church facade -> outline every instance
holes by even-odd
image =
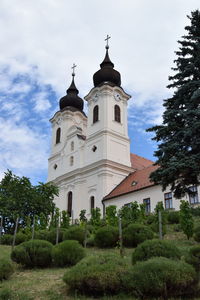
[[[93,78],[94,86],[85,98],[88,106],[88,114],[86,115],[83,110],[83,101],[78,95],[79,92],[75,85],[74,78],[74,69],[72,75],[72,82],[65,96],[61,98],[59,103],[60,109],[50,120],[52,127],[52,134],[51,153],[49,158],[48,171],[48,181],[54,182],[59,188],[59,196],[55,198],[56,206],[62,210],[67,210],[72,219],[77,219],[81,210],[85,209],[89,218],[92,208],[99,207],[103,213],[108,205],[115,205],[119,208],[132,202],[145,203],[147,212],[153,212],[158,201],[163,201],[165,209],[178,209],[181,201],[174,199],[170,190],[163,192],[161,186],[157,185],[149,181],[149,175],[156,168],[151,161],[135,154],[130,153],[130,141],[128,136],[127,117],[127,104],[130,97],[121,86],[121,76],[119,72],[114,69],[114,65],[110,59],[107,44],[105,58],[100,65],[100,69],[94,74]],[[190,187],[195,192],[185,197],[192,205],[198,205],[198,197],[199,191],[197,187]]]

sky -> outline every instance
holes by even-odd
[[[59,108],[59,99],[66,94],[66,90],[71,82],[71,67],[75,62],[77,66],[75,81],[79,92],[79,96],[83,98],[93,86],[92,76],[99,68],[105,54],[105,39],[108,33],[111,36],[109,54],[116,70],[120,71],[123,89],[132,96],[128,106],[128,114],[129,136],[131,140],[131,152],[138,154],[149,159],[156,160],[153,155],[157,144],[151,140],[153,134],[145,131],[149,127],[162,123],[163,100],[171,96],[173,92],[167,88],[169,75],[174,75],[171,69],[174,65],[175,51],[179,49],[177,41],[186,33],[184,27],[190,23],[187,17],[192,10],[199,9],[199,0],[170,0],[164,1],[154,0],[35,0],[0,0],[0,7],[0,173],[0,180],[8,168],[15,174],[21,176],[27,176],[33,184],[46,181],[47,176],[48,158],[50,154],[51,128],[49,120]]]

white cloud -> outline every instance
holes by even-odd
[[[162,121],[162,101],[169,96],[170,92],[166,88],[175,56],[174,51],[178,49],[177,41],[185,33],[184,28],[188,22],[186,15],[199,7],[199,0],[184,1],[180,0],[170,0],[166,1],[154,0],[150,1],[140,0],[96,0],[77,0],[73,1],[59,0],[36,0],[32,1],[22,0],[1,0],[0,7],[0,26],[1,30],[0,39],[1,50],[0,63],[0,113],[3,120],[1,126],[1,166],[0,171],[8,167],[16,166],[16,168],[23,166],[24,170],[31,169],[34,162],[33,170],[46,168],[47,160],[48,138],[41,135],[41,131],[47,132],[47,124],[45,129],[41,128],[53,114],[58,106],[58,98],[64,94],[71,81],[71,67],[74,62],[78,65],[75,80],[82,98],[93,87],[92,76],[97,71],[105,53],[104,44],[104,39],[107,33],[112,36],[110,43],[110,56],[117,70],[121,72],[123,89],[133,96],[129,109],[130,122],[138,122],[138,128],[144,128],[145,122],[149,124],[156,124]],[[58,95],[53,101],[48,90],[43,87],[47,85]],[[136,112],[142,111],[142,120],[138,120]],[[34,85],[41,87],[33,92]],[[9,129],[11,137],[6,137]],[[17,83],[14,78],[21,78]]]

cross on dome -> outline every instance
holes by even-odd
[[[106,49],[110,49],[109,48],[108,40],[111,38],[108,34],[105,40],[106,42]]]
[[[73,70],[72,75],[74,78],[75,74],[75,68],[78,66],[74,64],[76,63],[73,63],[73,66],[71,67]]]

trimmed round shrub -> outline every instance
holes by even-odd
[[[200,242],[200,226],[199,226],[195,228],[194,231],[194,240],[198,242]]]
[[[94,240],[95,246],[99,247],[100,248],[108,248],[115,247],[119,239],[119,235],[118,228],[107,225],[108,226],[101,227],[103,228],[98,229],[95,235]]]
[[[178,296],[190,294],[194,293],[198,282],[197,278],[197,274],[192,266],[182,261],[177,261],[173,260],[163,257],[155,257],[143,262],[138,262],[135,266],[131,268],[124,274],[122,278],[123,284],[124,289],[128,292],[132,292],[135,296],[143,298],[144,297],[161,297],[167,300],[169,296]]]
[[[87,247],[94,247],[95,245],[94,236],[95,238],[94,234],[92,234],[88,237],[90,238],[87,238],[87,242],[86,243]]]
[[[55,265],[58,266],[62,267],[65,266],[70,266],[74,265],[78,262],[85,256],[85,252],[84,248],[80,245],[78,241],[72,240],[66,240],[53,247],[52,252],[52,258]]]
[[[33,267],[46,267],[50,265],[51,265],[52,259],[51,253],[53,245],[47,241],[37,240],[31,240],[26,242],[25,242],[15,247],[11,253],[11,259],[17,263],[21,264],[26,267],[32,268]]]
[[[169,241],[163,240],[153,239],[155,240],[147,240],[137,246],[135,250],[132,255],[132,263],[134,264],[138,261],[144,261],[149,259],[149,258],[162,256],[163,257],[175,259],[179,259],[181,258],[181,254],[179,249]]]
[[[13,239],[13,235],[9,234],[5,234],[1,236],[1,244],[6,245],[12,245]]]
[[[53,244],[54,246],[56,243],[56,241],[57,229],[53,229],[49,231],[47,231],[47,233],[46,240]],[[64,236],[67,230],[68,229],[59,228],[58,242],[60,243],[61,242],[64,240]]]
[[[24,233],[20,232],[16,234],[15,245],[18,245],[24,242],[29,240],[31,237],[31,235],[28,235]]]
[[[140,224],[130,224],[123,232],[123,242],[125,246],[130,247],[135,247],[140,243],[148,239],[152,239],[154,235],[153,231],[147,226]]]
[[[47,240],[49,232],[48,230],[37,230],[39,231],[35,231],[34,236],[35,239],[40,240]],[[56,240],[56,237],[55,238]]]
[[[200,270],[200,245],[196,245],[192,247],[189,250],[189,252],[185,259],[187,263],[191,264],[196,270],[197,271],[199,272]]]
[[[179,211],[169,211],[167,214],[167,220],[169,224],[179,224],[180,220],[180,215]]]
[[[81,261],[75,266],[69,269],[64,275],[63,281],[69,286],[71,290],[81,292],[79,293],[95,296],[103,295],[108,294],[116,294],[120,292],[122,288],[121,274],[124,273],[127,267],[126,263],[123,259],[116,255],[112,254],[101,254],[97,256],[90,256],[85,258]]]
[[[64,235],[63,236],[63,240],[75,240],[79,242],[79,243],[83,245],[85,236],[85,229],[83,227],[79,226],[73,226],[71,227],[65,231]]]
[[[12,274],[13,274],[14,270],[12,262],[6,259],[0,259],[0,281],[9,279]]]

